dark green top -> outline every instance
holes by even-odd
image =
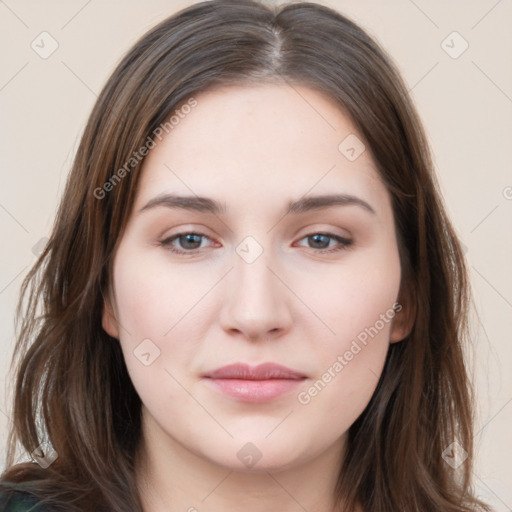
[[[0,491],[0,512],[50,512],[48,508],[43,507],[35,497],[28,492],[20,491],[4,491]]]

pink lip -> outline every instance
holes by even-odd
[[[246,364],[238,363],[222,367],[206,374],[204,377],[223,393],[242,402],[264,402],[269,401],[295,388],[307,377],[292,369],[273,363],[267,363],[252,367]]]

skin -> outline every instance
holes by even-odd
[[[335,510],[334,489],[349,428],[370,401],[381,373],[389,344],[402,340],[410,330],[405,319],[406,305],[338,372],[332,372],[333,363],[351,347],[352,341],[398,301],[401,273],[391,200],[368,148],[352,162],[337,147],[351,133],[364,140],[351,121],[331,99],[308,87],[266,85],[221,87],[196,96],[198,104],[146,157],[132,213],[115,255],[111,299],[104,304],[103,327],[111,335],[119,339],[131,379],[143,403],[143,435],[137,459],[137,479],[146,512],[181,511],[329,511]],[[307,377],[294,390],[264,403],[244,403],[222,394],[202,378],[203,373],[237,361],[254,365],[272,361],[299,371]],[[158,206],[139,212],[150,200],[164,193],[204,196],[223,202],[226,212],[218,214]],[[332,206],[298,214],[283,215],[288,202],[299,198],[334,193],[350,194],[369,203],[374,213],[356,204]],[[235,249],[250,234],[264,252],[249,264]],[[148,367],[133,353],[145,338],[161,351]],[[331,368],[331,380],[306,404],[300,403],[297,393],[306,391]],[[236,455],[246,443],[253,443],[262,458],[251,468]],[[310,239],[313,234],[327,232],[353,241],[346,248],[333,238]],[[163,245],[172,235],[189,232],[205,235],[191,241],[176,239]],[[184,255],[172,253],[170,247],[191,253]],[[340,247],[340,251],[319,252]]]

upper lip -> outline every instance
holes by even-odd
[[[259,380],[282,379],[297,380],[305,378],[305,375],[299,372],[281,365],[273,363],[266,363],[255,366],[251,366],[244,363],[236,363],[221,367],[205,374],[205,377],[215,379],[229,379],[252,380]]]

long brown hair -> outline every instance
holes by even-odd
[[[365,410],[350,428],[346,456],[338,475],[337,498],[351,511],[358,502],[366,512],[444,512],[488,510],[471,492],[473,397],[464,362],[463,348],[469,295],[466,268],[460,246],[443,207],[425,134],[401,76],[389,56],[365,31],[344,16],[320,4],[301,2],[272,7],[253,0],[214,0],[194,4],[165,20],[142,37],[120,62],[100,94],[85,128],[48,244],[23,283],[18,309],[19,333],[11,366],[16,374],[7,467],[1,478],[3,488],[21,486],[47,501],[55,510],[142,511],[134,475],[134,453],[141,435],[141,402],[129,377],[118,341],[102,330],[102,305],[109,288],[114,253],[131,210],[143,160],[131,160],[173,112],[200,92],[217,86],[272,82],[309,86],[333,99],[350,116],[370,149],[391,195],[399,242],[403,278],[401,294],[415,319],[411,333],[403,342],[392,344],[377,389]],[[46,438],[59,456],[45,469],[32,462],[14,464],[18,441],[29,454]],[[443,452],[455,441],[469,456],[456,470],[443,459]]]

